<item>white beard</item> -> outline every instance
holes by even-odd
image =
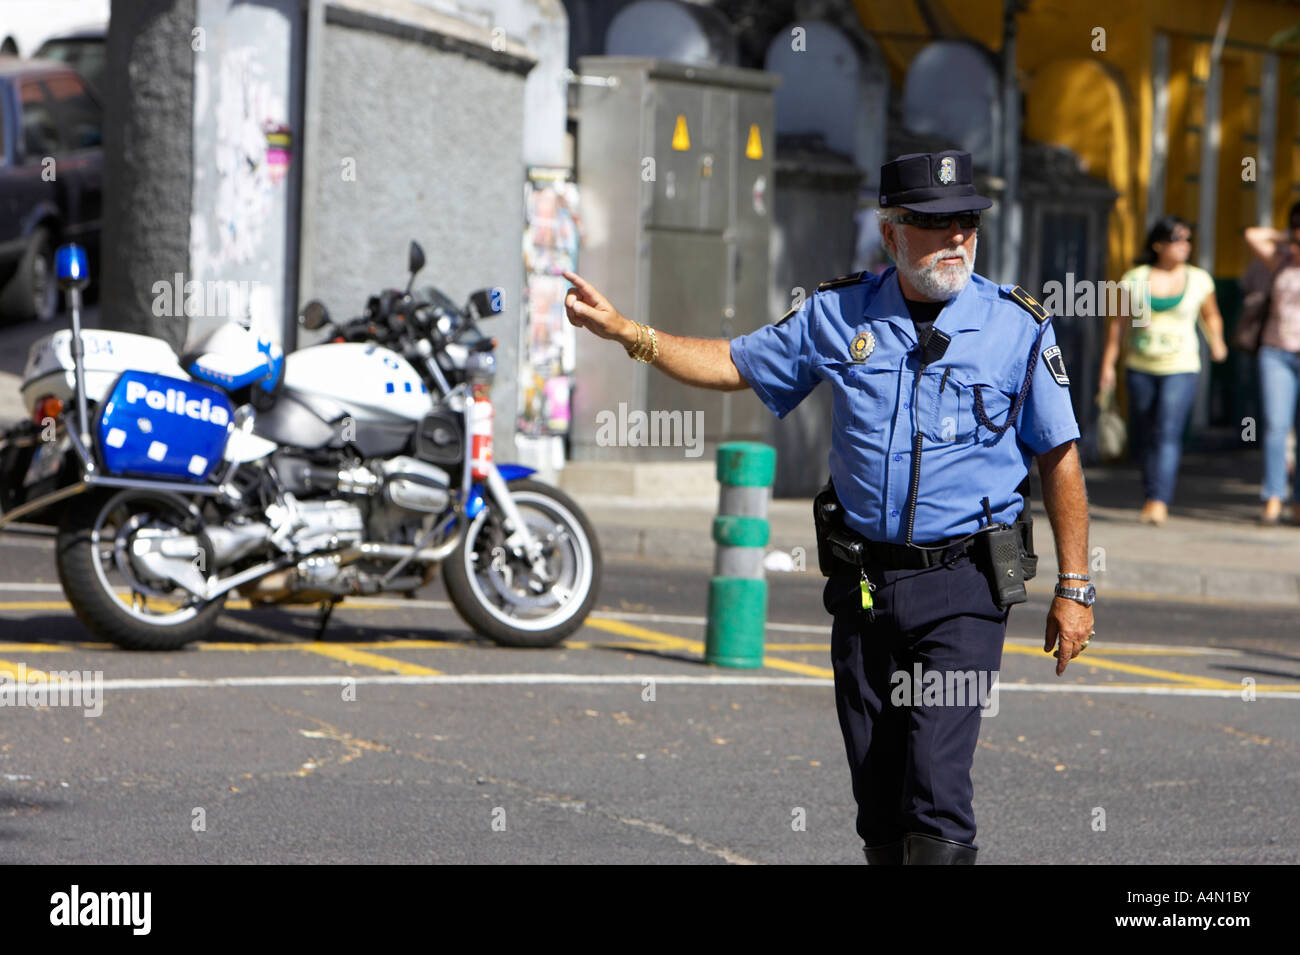
[[[958,247],[953,251],[961,255],[963,264],[959,270],[949,266],[941,265],[941,260],[937,260],[929,266],[918,269],[912,268],[906,241],[901,231],[897,231],[898,254],[896,261],[898,270],[917,291],[931,299],[945,301],[957,295],[969,281],[973,271],[973,261],[977,250],[978,236],[973,239],[971,253],[967,253],[964,247]]]

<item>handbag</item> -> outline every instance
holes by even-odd
[[[1252,291],[1244,295],[1242,310],[1233,332],[1231,346],[1252,356],[1258,353],[1271,308],[1272,289],[1277,276],[1290,262],[1289,257],[1284,257],[1277,267],[1270,272],[1268,284],[1265,289]]]
[[[1097,421],[1098,450],[1102,461],[1107,462],[1118,460],[1123,456],[1127,437],[1127,427],[1124,419],[1115,408],[1115,388],[1111,387],[1098,399],[1100,408]]]
[[[1254,291],[1247,294],[1244,299],[1241,314],[1234,329],[1231,343],[1233,347],[1250,355],[1255,355],[1259,349],[1264,328],[1269,314],[1271,302],[1271,281],[1269,291]]]

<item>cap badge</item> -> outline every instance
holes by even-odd
[[[856,362],[862,362],[873,352],[876,342],[874,335],[869,331],[862,331],[855,336],[850,345],[850,352],[852,359]]]
[[[952,184],[956,179],[955,161],[953,157],[943,157],[940,162],[937,175],[938,179],[942,184],[947,185]]]

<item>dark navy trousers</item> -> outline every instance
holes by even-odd
[[[971,678],[989,687],[1000,665],[1009,611],[996,605],[987,579],[967,555],[928,569],[867,571],[874,585],[874,621],[861,609],[860,572],[846,567],[829,577],[824,592],[825,607],[834,617],[831,645],[837,708],[851,772],[853,792],[858,805],[857,830],[867,847],[884,846],[914,831],[974,847],[976,830],[972,806],[971,770],[981,724],[981,696]],[[931,671],[944,675],[943,696],[916,691],[936,687]],[[917,685],[918,663],[923,682]]]

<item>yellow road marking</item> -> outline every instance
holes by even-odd
[[[411,640],[352,643],[291,642],[262,644],[244,643],[200,644],[200,650],[240,652],[259,652],[290,649],[311,652],[348,663],[406,675],[438,675],[441,671],[369,652],[374,649],[448,649],[467,648],[471,645],[452,641]],[[1241,689],[1241,683],[1100,659],[1101,655],[1203,656],[1196,650],[1177,648],[1097,648],[1090,650],[1084,665],[1206,689]],[[613,619],[588,617],[587,626],[652,644],[660,649],[680,650],[703,657],[704,642],[679,637]],[[764,667],[825,679],[834,677],[832,669],[765,656]],[[829,653],[829,643],[774,643],[765,645],[765,652]],[[70,609],[66,601],[0,602],[0,610]],[[35,643],[3,643],[0,650],[41,653],[67,652],[67,646]],[[613,649],[642,649],[643,643],[569,641],[568,647],[574,649],[604,648]],[[1003,651],[1027,656],[1046,656],[1037,646],[1007,641]],[[1255,685],[1256,691],[1283,691],[1296,689],[1294,684]],[[1165,683],[1109,683],[1104,685],[1138,688],[1160,687]],[[231,600],[226,607],[248,609],[247,601]],[[34,680],[48,678],[40,671],[28,670]],[[109,648],[108,644],[82,645],[86,649]],[[354,605],[352,609],[382,609],[373,605]],[[0,661],[0,672],[7,665],[13,673],[15,665]],[[402,604],[394,602],[394,610]]]
[[[325,643],[303,643],[292,645],[303,651],[317,654],[347,663],[405,675],[439,675],[441,671],[352,648],[346,645]]]
[[[1205,689],[1241,689],[1241,684],[1205,677],[1199,677],[1168,670],[1146,667],[1110,660],[1105,660],[1090,656],[1089,658],[1078,657],[1071,661],[1072,666],[1082,665],[1174,682]],[[1040,647],[1031,647],[1007,644],[1004,649],[1005,652],[1050,659],[1050,655],[1043,652]]]
[[[281,642],[270,641],[265,643],[231,642],[205,643],[199,645],[198,649],[205,651],[254,652],[269,652],[305,649],[312,641],[303,640],[286,640]],[[330,642],[324,645],[328,646],[362,650],[391,649],[432,649],[464,647],[467,645],[445,641],[401,640],[399,641],[378,641]]]
[[[28,682],[37,681],[47,681],[51,679],[48,673],[38,670],[27,668],[25,664],[19,664],[4,660],[0,660],[0,674],[5,674],[9,676],[11,680],[17,680],[18,670],[20,665],[24,667],[26,678]]]
[[[1190,648],[1178,647],[1130,646],[1112,646],[1104,642],[1101,646],[1089,647],[1088,654],[1103,653],[1114,655],[1200,656],[1240,655],[1242,651],[1227,647],[1194,647]],[[1041,647],[1042,639],[1007,638],[1005,646]]]
[[[614,620],[588,618],[586,625],[622,635],[639,638],[665,649],[683,650],[694,654],[703,655],[705,648],[702,642],[670,635]],[[764,657],[764,664],[766,668],[782,670],[820,678],[833,678],[833,672],[826,668],[813,666],[780,659]]]
[[[1093,657],[1084,661],[1085,665],[1205,689],[1241,689],[1241,684],[1207,677],[1195,676],[1168,670],[1146,667]],[[662,633],[620,621],[589,618],[586,625],[611,632],[646,640],[665,649],[675,649],[703,655],[704,643]],[[776,658],[765,657],[765,667],[824,678],[833,678],[833,670]],[[1046,656],[1039,648],[1008,643],[1004,649],[1008,652],[1032,656]],[[803,649],[804,645],[779,645],[775,646],[793,646]],[[1165,684],[1145,684],[1157,687]],[[1073,665],[1080,663],[1076,658]]]
[[[1129,689],[1177,689],[1164,682],[1156,683],[1134,683],[1119,681],[1100,683],[1081,682],[1075,681],[1068,684],[1064,677],[1061,680],[1062,685],[1081,685]],[[1300,684],[1258,684],[1252,688],[1257,692],[1294,692],[1300,689]],[[1032,682],[1028,677],[1012,682],[1000,682],[998,686],[1005,687]],[[1240,686],[1232,685],[1232,689],[1241,690]],[[1188,687],[1188,689],[1204,689],[1200,687]]]
[[[1090,658],[1100,655],[1113,656],[1143,655],[1154,656],[1206,656],[1205,651],[1174,648],[1167,649],[1159,648],[1128,648],[1090,647],[1087,652]],[[765,649],[772,652],[815,652],[822,653],[830,651],[830,645],[823,643],[767,643]],[[1033,646],[1029,644],[1007,642],[1007,646]]]

